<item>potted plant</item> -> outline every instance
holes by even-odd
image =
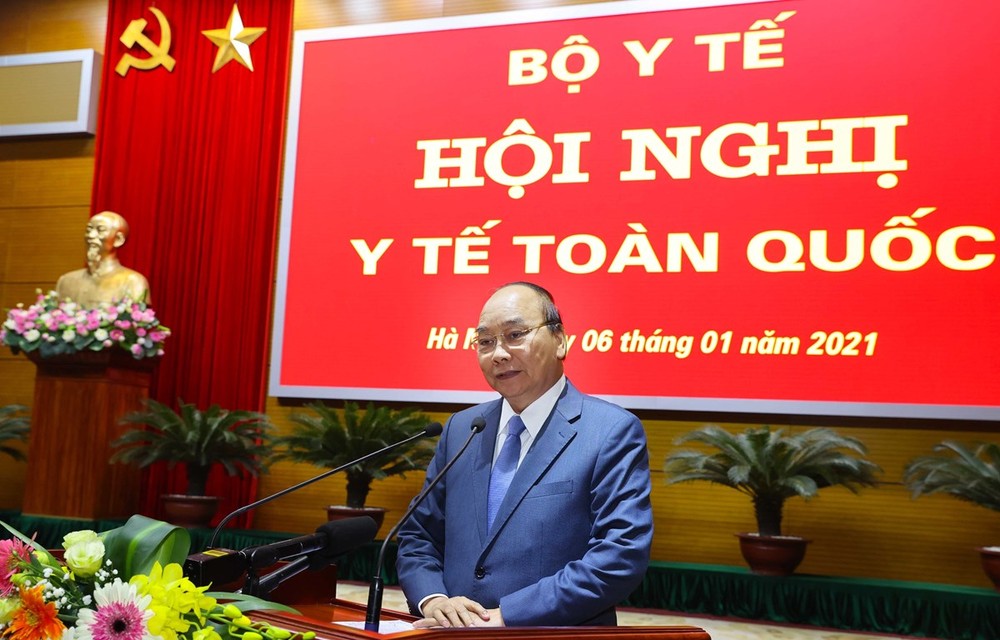
[[[162,497],[165,518],[172,523],[183,526],[207,526],[217,509],[218,497],[205,495],[208,476],[214,466],[221,465],[231,477],[243,472],[254,476],[265,471],[271,453],[272,425],[266,415],[256,412],[226,410],[214,404],[205,411],[179,400],[177,411],[150,398],[146,403],[146,410],[131,413],[122,418],[121,423],[141,426],[125,432],[111,444],[116,449],[111,462],[129,463],[145,468],[157,462],[166,462],[171,469],[179,462],[185,465],[187,488],[185,494],[167,494]]]
[[[321,468],[337,468],[422,431],[433,421],[413,407],[395,410],[385,406],[376,407],[371,402],[363,412],[356,403],[346,402],[342,413],[320,402],[306,404],[312,414],[294,414],[290,416],[293,425],[290,434],[276,438],[276,446],[285,448],[277,452],[275,460],[285,459],[312,464]],[[380,507],[366,507],[366,501],[373,481],[396,475],[405,476],[405,472],[425,469],[433,454],[433,447],[419,440],[407,446],[397,448],[346,469],[347,489],[346,505],[331,505],[326,508],[330,519],[368,514],[381,526],[386,511]]]
[[[953,441],[943,441],[934,447],[935,454],[918,457],[908,462],[904,469],[903,482],[911,491],[913,498],[936,493],[946,494],[981,507],[1000,512],[1000,446],[994,443],[979,443],[967,445]],[[1000,546],[990,546],[978,548],[984,571],[996,588],[1000,591]]]
[[[708,453],[691,450],[676,451],[666,458],[664,467],[669,484],[701,479],[732,488],[749,496],[753,502],[758,531],[754,533],[738,533],[742,553],[753,573],[768,575],[790,575],[802,560],[808,539],[783,535],[781,526],[784,503],[789,497],[800,496],[807,500],[817,495],[820,489],[840,485],[856,493],[863,487],[875,485],[879,467],[863,457],[868,451],[859,440],[841,435],[827,428],[815,428],[796,433],[774,430],[767,426],[749,428],[736,435],[714,425],[708,425],[681,436],[676,444],[699,443],[714,449]]]
[[[11,446],[7,442],[26,442],[30,428],[29,419],[26,415],[18,415],[27,409],[21,405],[12,404],[0,407],[0,452],[9,456],[15,460],[24,461],[26,457],[21,449]]]

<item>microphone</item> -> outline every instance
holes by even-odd
[[[461,448],[447,463],[441,470],[414,499],[407,510],[396,524],[385,537],[378,556],[374,574],[370,587],[366,611],[365,630],[378,632],[384,589],[384,583],[381,575],[384,562],[384,558],[388,543],[421,503],[470,445],[474,437],[484,429],[486,425],[485,417],[477,416],[471,422],[471,433]]]
[[[307,569],[318,570],[332,562],[335,557],[351,552],[373,540],[379,527],[370,516],[362,516],[329,522],[319,527],[316,533],[280,542],[250,548],[243,551],[248,561],[248,578],[240,593],[259,597],[263,597],[284,581]],[[258,576],[254,570],[269,566],[279,560],[294,557],[293,561],[264,576]]]
[[[254,570],[270,566],[279,560],[316,552],[320,555],[329,559],[356,549],[373,540],[377,532],[378,527],[373,519],[367,515],[327,522],[317,528],[315,533],[286,540],[249,548],[240,552],[247,557],[249,569]]]
[[[215,545],[216,539],[223,528],[231,519],[287,494],[293,492],[336,473],[415,440],[427,436],[432,437],[440,435],[443,429],[441,423],[435,422],[427,426],[424,430],[405,439],[389,445],[350,462],[322,473],[312,478],[241,507],[226,515],[219,523],[213,532],[206,549],[205,553],[209,553]]]
[[[317,569],[328,564],[337,556],[353,551],[374,539],[378,527],[372,518],[363,516],[327,522],[319,527],[315,533],[269,544],[252,547],[239,551],[216,550],[212,549],[200,554],[195,554],[188,557],[183,567],[184,573],[196,586],[204,586],[210,583],[223,584],[236,580],[246,571],[252,572],[270,566],[280,560],[300,556],[309,559],[304,563],[299,563],[300,571],[308,567]]]

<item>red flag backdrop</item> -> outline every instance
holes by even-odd
[[[161,65],[151,70],[130,69],[123,78],[114,69],[126,53],[145,60],[151,55],[138,45],[129,48],[118,39],[135,19],[149,22],[143,33],[153,45],[164,46],[167,35],[145,0],[111,0],[98,131],[93,211],[116,210],[128,219],[132,235],[120,254],[124,263],[148,275],[154,309],[173,333],[154,379],[152,396],[171,405],[179,398],[203,407],[214,402],[231,409],[263,410],[278,188],[293,0],[240,0],[239,9],[245,27],[266,27],[266,31],[249,47],[254,72],[233,60],[213,74],[212,69],[218,48],[201,32],[226,27],[233,3],[159,0],[154,4],[169,24],[170,55],[176,61],[172,73]],[[210,483],[209,492],[223,497],[223,511],[253,499],[256,481],[222,482],[221,474]],[[161,469],[150,472],[143,511],[153,514],[159,493],[183,489],[177,475]]]
[[[684,3],[622,3],[299,32],[294,47],[272,377],[273,395],[463,402],[493,397],[475,371],[472,339],[479,306],[490,288],[508,280],[531,279],[553,290],[568,323],[568,374],[582,389],[636,408],[800,414],[1000,419],[1000,263],[996,260],[1000,187],[996,169],[1000,3],[990,0],[962,3],[961,12],[944,0],[794,0],[665,11]]]

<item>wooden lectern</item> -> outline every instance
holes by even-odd
[[[366,616],[365,606],[339,599],[328,600],[336,593],[336,567],[332,566],[318,578],[314,573],[299,574],[281,585],[268,598],[295,608],[301,615],[272,611],[256,611],[249,614],[252,619],[264,622],[295,632],[316,632],[316,640],[371,640],[382,637],[400,640],[563,640],[711,640],[710,635],[701,628],[689,626],[577,627],[525,627],[490,629],[428,629],[375,633],[337,623],[342,622],[364,623]],[[413,622],[416,618],[410,614],[383,609],[380,617],[383,624],[395,621]],[[332,586],[332,592],[325,591]]]
[[[155,359],[136,360],[124,349],[115,348],[44,358],[33,352],[26,354],[36,366],[34,404],[31,409],[31,431],[27,467],[27,478],[22,509],[24,514],[93,519],[129,516],[137,511],[140,487],[140,471],[131,465],[109,464],[111,442],[127,428],[117,423],[126,413],[141,409],[143,400],[147,398]]]
[[[337,624],[333,621],[365,621],[365,610],[362,605],[336,600],[329,604],[289,604],[300,611],[302,615],[265,611],[252,613],[250,617],[296,632],[315,631],[317,640],[369,640],[382,637],[398,640],[589,640],[711,640],[710,635],[701,628],[688,626],[578,627],[525,627],[490,629],[442,629],[414,630],[392,633],[376,633]],[[401,620],[414,621],[414,617],[404,613],[382,610],[382,621]]]

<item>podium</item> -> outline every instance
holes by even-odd
[[[98,519],[127,516],[138,511],[141,471],[131,465],[109,464],[111,442],[128,428],[117,423],[126,413],[141,409],[143,400],[147,398],[155,359],[136,360],[125,349],[113,348],[44,358],[34,352],[25,354],[36,366],[36,372],[25,488],[22,513],[33,515]]]
[[[336,564],[317,574],[313,572],[299,573],[283,583],[265,598],[297,609],[299,614],[265,610],[248,612],[250,618],[295,632],[315,632],[317,640],[370,640],[387,637],[392,640],[681,640],[711,640],[710,635],[698,626],[603,626],[482,628],[460,629],[420,629],[397,632],[372,632],[338,623],[343,622],[359,623],[362,628],[366,617],[365,605],[336,598],[338,576]],[[396,621],[414,622],[417,618],[411,614],[382,608],[380,619],[383,625]]]
[[[371,640],[375,638],[387,638],[393,640],[621,640],[711,640],[710,635],[701,628],[688,626],[576,627],[530,627],[454,629],[422,629],[391,633],[375,633],[335,623],[345,621],[364,622],[366,609],[361,605],[335,599],[331,604],[288,604],[298,609],[302,615],[268,611],[253,612],[250,617],[296,632],[316,632],[316,640]],[[382,610],[382,622],[394,620],[414,621],[414,617],[405,613]]]

